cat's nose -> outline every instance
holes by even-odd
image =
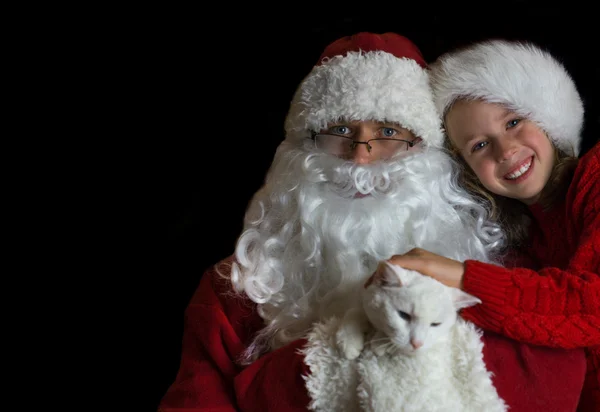
[[[423,344],[423,342],[413,339],[411,339],[411,344],[414,349],[416,349],[420,348]]]

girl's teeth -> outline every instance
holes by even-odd
[[[519,177],[525,173],[529,169],[531,165],[531,161],[522,166],[516,171],[507,175],[507,179],[513,180]]]

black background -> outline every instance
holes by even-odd
[[[283,121],[294,90],[311,68],[326,45],[339,37],[362,31],[384,32],[394,31],[410,38],[419,46],[428,63],[450,48],[488,37],[531,40],[548,49],[563,62],[574,78],[586,107],[586,119],[582,152],[587,151],[600,135],[597,56],[598,28],[592,20],[592,6],[579,6],[572,2],[555,7],[524,1],[482,2],[469,6],[441,3],[390,9],[382,4],[359,3],[355,9],[348,4],[333,12],[305,4],[292,6],[285,11],[276,7],[240,8],[231,4],[208,10],[155,10],[134,36],[134,48],[144,53],[139,75],[148,83],[139,97],[148,108],[146,123],[147,133],[161,137],[152,141],[154,152],[149,160],[153,199],[159,210],[144,225],[159,239],[143,264],[155,269],[145,281],[148,304],[140,313],[150,325],[142,338],[151,355],[145,357],[144,378],[149,379],[141,402],[156,406],[176,374],[179,362],[184,310],[206,268],[232,253],[237,235],[241,232],[244,212],[251,196],[261,185],[275,150],[283,137]]]

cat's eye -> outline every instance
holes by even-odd
[[[436,327],[440,325],[442,323],[438,322],[436,323],[431,323],[432,328],[433,327]]]
[[[401,318],[407,321],[410,321],[411,317],[410,315],[402,311],[398,311],[399,314]]]

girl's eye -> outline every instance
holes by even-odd
[[[440,325],[442,323],[438,322],[436,323],[431,323],[432,328],[433,327],[436,327]]]
[[[407,321],[410,321],[411,317],[410,315],[402,311],[398,311],[399,314],[401,318]]]
[[[489,143],[487,142],[478,142],[473,146],[471,151],[474,152],[479,150],[486,146]]]
[[[511,128],[514,127],[520,123],[521,119],[520,119],[516,118],[518,119],[513,119],[508,122],[507,124],[507,128]]]

